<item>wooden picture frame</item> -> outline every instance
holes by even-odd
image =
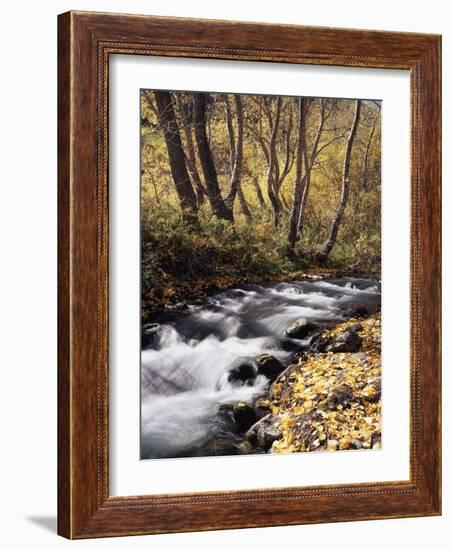
[[[440,80],[441,38],[435,35],[326,28],[80,12],[70,12],[59,16],[58,189],[59,272],[58,419],[58,533],[68,538],[81,538],[388,518],[439,515],[441,511],[441,387],[440,366],[441,242],[440,238],[441,176],[441,84]],[[207,58],[410,70],[411,102],[411,379],[411,440],[409,481],[151,496],[117,497],[109,496],[109,454],[108,229],[108,110],[109,58],[110,54]]]

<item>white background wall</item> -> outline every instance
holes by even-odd
[[[415,550],[429,547],[448,548],[447,529],[453,527],[453,477],[447,463],[451,461],[452,377],[450,364],[453,360],[448,332],[444,330],[444,517],[259,529],[72,542],[60,538],[55,534],[56,518],[56,118],[57,14],[72,9],[183,16],[436,33],[443,34],[444,96],[444,182],[453,179],[453,164],[447,156],[453,145],[451,98],[453,93],[453,19],[449,9],[450,2],[440,0],[403,2],[381,0],[373,4],[348,0],[324,0],[317,2],[266,1],[262,0],[211,2],[204,0],[105,1],[95,0],[42,0],[38,2],[3,2],[1,14],[0,159],[1,183],[0,214],[1,263],[0,274],[0,364],[2,379],[0,386],[0,526],[2,548],[60,548],[73,544],[80,548],[146,548],[166,549],[179,545],[191,548],[272,548],[296,546],[300,548],[337,549],[358,546],[369,549],[406,546]],[[453,207],[452,186],[444,186],[444,273],[451,273],[451,234],[453,227],[448,209]],[[451,287],[444,276],[444,326],[452,327]]]

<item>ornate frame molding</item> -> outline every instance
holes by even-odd
[[[59,15],[59,420],[59,533],[69,538],[76,538],[382,518],[440,514],[440,289],[440,103],[440,36],[336,29],[77,12]],[[329,486],[132,497],[109,497],[108,484],[108,61],[111,54],[167,56],[368,67],[409,70],[411,74],[411,474],[410,481]],[[282,514],[281,502],[287,503]]]

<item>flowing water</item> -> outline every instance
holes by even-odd
[[[147,341],[142,353],[141,389],[142,395],[141,442],[141,457],[145,459],[194,455],[199,453],[208,440],[225,429],[219,417],[219,406],[240,401],[251,402],[264,391],[268,383],[264,377],[258,375],[250,386],[228,381],[228,372],[237,365],[251,361],[261,353],[269,353],[283,361],[289,360],[298,349],[302,350],[309,342],[285,338],[285,331],[292,322],[301,318],[321,322],[339,321],[346,318],[358,307],[365,306],[371,313],[380,305],[380,282],[375,278],[340,277],[335,279],[280,282],[258,285],[247,285],[217,293],[207,298],[203,306],[189,306],[187,311],[178,313],[168,322],[149,328]]]

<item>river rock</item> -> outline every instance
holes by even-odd
[[[296,354],[300,354],[306,352],[310,348],[309,344],[305,343],[301,340],[294,339],[287,337],[285,337],[280,340],[279,346],[283,351],[292,353]]]
[[[243,433],[247,431],[257,420],[257,416],[254,408],[248,404],[244,402],[238,402],[234,404],[233,411],[233,416],[235,424],[236,429],[239,433]]]
[[[300,339],[304,339],[313,334],[322,330],[322,326],[314,322],[308,321],[304,318],[294,321],[286,330],[286,335],[291,338]]]
[[[325,347],[325,351],[328,352],[338,353],[343,352],[350,352],[354,353],[360,350],[362,345],[362,338],[355,332],[348,330],[340,334],[331,338]]]
[[[251,442],[247,440],[243,440],[245,441],[240,442],[237,447],[238,454],[257,454],[257,449],[253,446]]]
[[[342,405],[343,407],[347,407],[354,398],[352,388],[344,383],[343,385],[337,386],[332,392],[328,399],[327,404],[327,409],[334,410],[338,405]]]
[[[381,436],[380,432],[379,434],[374,433],[372,436],[371,441],[371,445],[372,449],[380,449],[381,447]]]
[[[273,442],[279,439],[282,434],[280,427],[280,419],[277,415],[268,414],[252,426],[246,433],[246,438],[255,446],[266,452],[272,447]]]
[[[142,330],[141,339],[141,345],[142,349],[147,349],[147,348],[155,346],[158,341],[159,336],[160,324],[156,323],[148,323],[143,326]]]
[[[359,332],[363,330],[363,325],[359,323],[352,325],[348,327],[348,330],[354,332]]]
[[[369,402],[374,403],[378,402],[381,398],[381,378],[379,377],[368,384],[364,389],[366,397],[363,399]]]
[[[214,438],[207,443],[203,448],[203,455],[212,456],[220,456],[235,455],[239,453],[238,448],[239,442],[236,437],[224,434],[226,435],[219,435]]]
[[[256,362],[257,372],[258,375],[263,375],[271,381],[275,380],[277,377],[285,368],[281,361],[269,354],[262,354],[256,358]]]
[[[271,413],[271,405],[270,400],[264,397],[260,397],[255,401],[254,405],[255,413],[258,421],[264,417],[270,413]]]
[[[369,309],[365,306],[363,305],[359,305],[353,309],[350,315],[350,317],[355,318],[362,318],[367,317],[371,314],[370,313]]]
[[[269,396],[273,399],[286,399],[288,395],[292,390],[291,384],[295,381],[297,377],[297,373],[300,369],[300,363],[296,363],[288,366],[276,379],[271,386],[269,392]]]
[[[234,405],[231,403],[224,403],[219,406],[218,411],[218,417],[224,426],[230,428],[234,423]]]
[[[231,383],[235,383],[251,385],[256,377],[257,372],[254,366],[250,363],[242,363],[232,368],[228,373],[227,380]]]

